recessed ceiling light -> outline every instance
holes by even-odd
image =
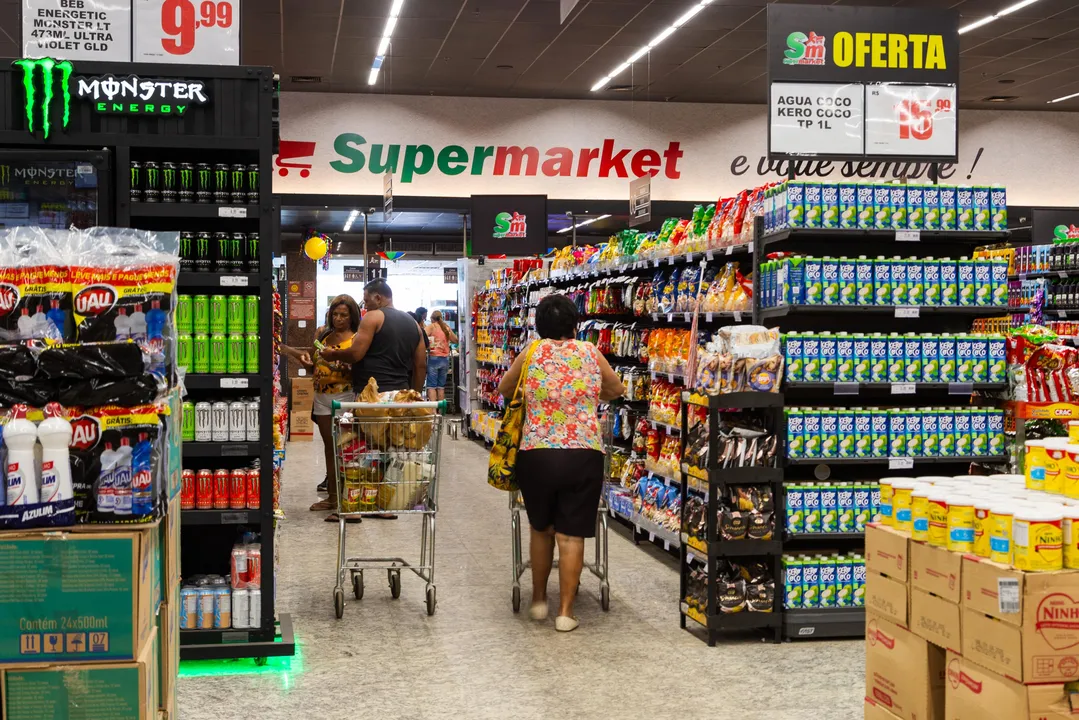
[[[320,83],[322,80],[321,76],[307,75],[298,75],[296,76],[290,76],[290,81],[294,83],[301,84]]]
[[[399,15],[405,0],[393,0],[389,12],[389,14],[377,47],[376,53],[368,79],[368,85],[373,85],[376,83],[380,68],[388,51],[392,35],[398,20]]]
[[[995,96],[989,96],[981,99],[983,102],[1004,103],[1011,102],[1019,98],[1016,96],[1011,96],[997,95]]]
[[[617,84],[615,85],[611,85],[606,88],[607,91],[614,92],[629,92],[635,89],[636,86],[629,84]]]

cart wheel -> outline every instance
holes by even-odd
[[[352,582],[354,597],[358,600],[362,599],[364,592],[363,572],[361,571],[352,574]]]
[[[254,658],[256,666],[263,666],[267,665],[268,661],[268,657],[258,657]]]
[[[601,596],[600,601],[602,610],[606,612],[610,610],[610,591],[609,586],[605,585],[601,587]]]
[[[392,598],[397,600],[400,596],[401,590],[401,584],[400,571],[389,570],[388,573],[389,584]]]
[[[519,613],[521,604],[521,592],[519,587],[514,587],[512,590],[512,608],[514,613]]]
[[[428,586],[426,590],[426,599],[427,613],[430,617],[434,615],[436,606],[436,590],[434,586]]]
[[[344,608],[344,593],[342,589],[339,588],[334,590],[334,605],[336,617],[340,620],[343,616]]]

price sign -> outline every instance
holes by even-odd
[[[134,0],[135,22],[134,62],[222,65],[238,65],[240,60],[240,0]]]
[[[866,154],[873,155],[951,158],[957,156],[957,102],[955,85],[901,85],[884,83],[866,86],[865,112],[866,126]]]
[[[896,395],[909,395],[915,393],[915,383],[892,383],[891,388],[891,394]]]
[[[895,238],[897,242],[916,242],[920,241],[920,230],[901,230],[896,232]]]
[[[248,277],[244,275],[225,275],[219,277],[219,285],[223,287],[244,287],[249,286]]]
[[[23,0],[22,23],[23,56],[29,58],[53,57],[76,61],[96,61],[127,62],[131,61],[131,2],[116,2],[112,0]]]
[[[858,155],[863,153],[863,124],[864,98],[863,86],[855,84],[771,83],[770,122],[770,153],[838,155]]]
[[[911,469],[914,467],[914,462],[912,457],[890,457],[889,460],[888,466],[890,470]]]
[[[241,218],[247,218],[247,207],[218,207],[218,217]]]
[[[895,308],[894,315],[897,318],[920,318],[920,307],[911,307],[901,306]]]

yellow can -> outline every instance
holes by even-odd
[[[975,513],[973,497],[959,493],[952,493],[948,497],[947,526],[948,530],[947,547],[950,551],[964,553],[973,551],[975,531],[974,526]]]
[[[1010,565],[1012,561],[1012,535],[1015,503],[1014,499],[998,499],[991,505],[990,526],[990,561]]]
[[[973,551],[977,556],[986,558],[990,557],[991,525],[991,508],[994,502],[993,496],[983,495],[974,500],[974,530]]]
[[[1060,506],[1042,505],[1034,505],[1016,510],[1013,523],[1014,567],[1025,571],[1040,572],[1056,571],[1063,569],[1063,513]]]
[[[891,478],[892,490],[892,507],[893,525],[896,529],[909,534],[912,530],[912,492],[916,484],[912,478]]]
[[[879,481],[879,509],[880,521],[885,525],[894,527],[892,502],[893,494],[892,478],[884,478]]]
[[[1067,462],[1067,447],[1069,443],[1066,438],[1048,438],[1043,441],[1045,450],[1045,479],[1043,491],[1054,494],[1063,494],[1065,482],[1064,472]]]
[[[1043,440],[1026,440],[1025,445],[1025,451],[1024,472],[1027,488],[1040,491],[1045,489],[1046,468],[1047,458],[1045,451],[1045,445]]]
[[[1070,443],[1079,444],[1079,421],[1072,420],[1068,422],[1068,436]]]
[[[1074,499],[1079,499],[1079,443],[1075,444],[1068,444],[1065,448],[1066,455],[1063,468],[1063,474],[1064,478],[1062,492],[1066,497]]]
[[[1062,527],[1063,549],[1063,559],[1064,567],[1070,569],[1079,569],[1079,507],[1073,506],[1065,506],[1063,515]]]
[[[927,496],[928,501],[927,510],[928,521],[927,538],[930,545],[938,547],[947,547],[948,533],[948,500],[949,492],[947,488],[934,487]]]
[[[911,492],[911,535],[914,540],[928,541],[928,496],[932,489],[932,485],[920,484]]]

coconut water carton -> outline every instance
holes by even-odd
[[[820,411],[821,423],[821,458],[838,458],[838,411],[829,409],[823,409]]]
[[[923,192],[923,204],[924,216],[922,229],[929,231],[941,230],[941,198],[940,185],[925,185]]]
[[[907,304],[914,306],[920,306],[925,304],[925,284],[924,279],[925,261],[918,258],[911,258],[907,260],[907,283],[908,287],[907,296]]]
[[[979,257],[974,260],[975,305],[981,307],[987,307],[993,305],[993,287],[992,268],[993,264],[989,257]]]
[[[804,532],[809,533],[817,533],[821,532],[821,507],[820,486],[813,484],[805,484],[803,488],[804,522]]]
[[[1008,227],[1007,202],[1006,191],[1004,185],[992,185],[990,191],[991,222],[990,230],[999,232],[1006,231]]]
[[[827,332],[820,335],[820,382],[836,382],[838,378],[837,336]]]
[[[807,182],[804,183],[804,206],[805,228],[810,229],[818,229],[822,227],[821,183],[817,182]]]
[[[973,408],[970,412],[971,435],[972,445],[972,454],[975,456],[982,456],[987,455],[989,450],[988,417],[987,409],[983,408]]]
[[[941,185],[940,187],[940,225],[939,229],[943,231],[953,231],[957,229],[957,187],[948,185]]]
[[[891,229],[891,223],[892,211],[890,185],[884,183],[874,184],[874,229]]]
[[[793,229],[801,228],[805,228],[805,184],[801,181],[788,181],[786,184],[786,197],[785,210],[788,226]]]
[[[938,336],[929,334],[921,336],[922,368],[922,375],[919,381],[922,382],[933,383],[940,382],[940,364],[939,351],[940,341]]]
[[[875,287],[874,283],[875,279],[874,271],[875,265],[873,261],[864,256],[860,256],[855,262],[856,300],[856,304],[860,306],[870,306],[875,304]]]
[[[804,333],[802,337],[803,379],[806,382],[821,382],[821,343],[819,335],[808,333]]]
[[[927,457],[934,457],[938,456],[940,451],[939,442],[939,417],[936,411],[931,409],[921,410],[922,450],[923,455]]]
[[[975,216],[974,189],[970,186],[958,186],[956,189],[956,209],[957,217],[955,229],[961,231],[971,231],[975,230]]]
[[[923,295],[923,304],[926,306],[937,306],[941,305],[942,293],[940,277],[941,266],[939,261],[933,258],[926,258],[921,261],[924,288]]]
[[[943,335],[938,338],[938,352],[940,373],[939,382],[956,382],[958,375],[958,368],[957,349],[958,337],[954,335]]]
[[[869,336],[865,334],[858,334],[853,335],[853,343],[854,366],[852,381],[861,383],[870,381],[871,361],[871,357],[869,351]]]
[[[972,188],[974,223],[974,230],[981,232],[991,231],[992,225],[991,192],[991,187],[984,185],[977,185]]]
[[[804,532],[804,495],[802,486],[799,484],[795,484],[786,486],[786,530],[788,533],[795,534]]]
[[[908,261],[902,258],[894,257],[890,262],[891,301],[886,304],[901,306],[910,304],[908,298],[909,285],[908,284]]]
[[[870,458],[872,455],[872,435],[871,414],[870,410],[856,409],[854,415],[855,451],[855,457],[862,458]]]
[[[837,188],[839,219],[839,229],[857,229],[858,225],[858,206],[857,197],[858,189],[855,183],[845,182],[847,183],[840,183]]]
[[[836,382],[854,382],[855,368],[854,336],[845,333],[841,333],[836,336],[836,353],[837,363]]]
[[[857,483],[854,487],[853,500],[854,498],[855,517],[854,532],[863,532],[866,524],[870,522],[871,514],[871,493],[872,487],[867,483]]]
[[[988,452],[989,455],[1001,455],[1005,453],[1004,414],[1003,410],[997,409],[989,409],[987,418]]]
[[[902,457],[906,456],[907,441],[905,418],[905,411],[897,409],[886,410],[887,415],[888,457]]]
[[[964,257],[959,259],[957,263],[958,301],[958,305],[967,307],[976,305],[976,296],[975,265],[974,261]]]
[[[803,412],[804,457],[809,458],[817,458],[821,457],[821,430],[820,426],[821,420],[820,411],[806,408]]]
[[[974,352],[975,340],[973,336],[967,334],[957,335],[956,344],[956,360],[957,364],[956,377],[956,382],[967,383],[971,383],[975,382],[975,361]]]
[[[891,305],[892,300],[891,269],[891,262],[882,256],[878,256],[873,263],[873,273],[874,305],[883,306]]]
[[[906,185],[897,183],[889,186],[889,204],[891,213],[890,222],[891,229],[898,230],[902,230],[907,229],[907,204],[908,202]]]
[[[804,261],[805,287],[805,297],[804,304],[809,305],[817,305],[822,304],[823,299],[822,264],[821,258],[811,257],[806,257]]]
[[[921,337],[917,336],[912,333],[908,333],[904,339],[904,360],[905,364],[904,373],[904,381],[910,383],[922,382],[923,366],[922,343]]]
[[[838,456],[841,458],[855,458],[855,451],[854,412],[852,409],[839,409],[837,414]]]
[[[873,229],[875,225],[875,185],[870,183],[865,184],[860,184],[856,186],[857,209],[857,229],[866,230]]]
[[[785,408],[787,431],[787,450],[788,458],[795,459],[804,457],[804,413],[801,409],[795,408]]]
[[[995,307],[1003,307],[1008,305],[1008,260],[1002,257],[994,257],[991,261],[991,300],[990,304]]]
[[[784,335],[785,374],[787,382],[803,382],[804,376],[803,339],[801,334],[793,332]]]
[[[880,383],[888,381],[889,365],[888,337],[879,333],[874,333],[869,338],[870,377],[867,382]]]
[[[940,270],[941,306],[955,306],[959,305],[959,289],[958,264],[949,258],[945,258],[940,261]]]
[[[984,383],[989,381],[989,364],[988,349],[989,341],[987,336],[971,336],[971,342],[973,362],[973,382],[978,383]]]
[[[917,184],[907,186],[906,208],[907,218],[907,228],[914,230],[922,230],[924,227],[924,186]]]
[[[905,381],[906,356],[905,353],[905,342],[903,337],[893,333],[888,336],[887,347],[887,373],[886,382],[900,383]]]
[[[839,185],[832,183],[821,183],[820,188],[821,220],[821,227],[825,229],[835,229],[840,227]]]
[[[856,263],[854,259],[846,257],[840,257],[838,262],[839,282],[839,305],[852,306],[857,304],[857,279],[856,275],[857,269]]]
[[[876,409],[871,412],[871,457],[876,458],[884,458],[888,457],[889,445],[889,411]]]
[[[939,445],[940,449],[939,454],[943,457],[954,457],[956,453],[955,418],[955,413],[952,409],[946,408],[939,408],[935,410],[938,420]]]
[[[823,305],[840,305],[839,259],[834,257],[825,257],[821,261]]]
[[[1006,369],[1006,341],[1003,336],[993,335],[988,337],[987,345],[988,363],[988,378],[987,382],[994,383],[1002,383],[1007,380]]]

